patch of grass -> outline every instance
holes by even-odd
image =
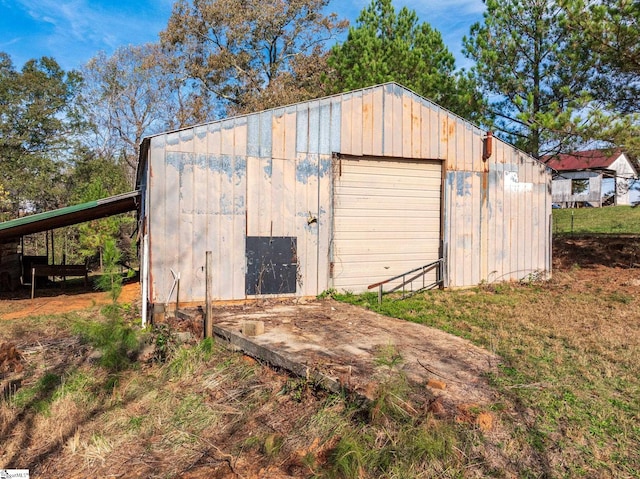
[[[552,477],[619,477],[640,476],[640,458],[637,454],[640,432],[637,423],[640,416],[640,404],[636,401],[640,390],[640,364],[637,360],[637,352],[640,348],[640,301],[633,295],[606,285],[586,290],[575,284],[573,272],[556,272],[551,283],[489,285],[466,291],[430,291],[402,301],[387,299],[380,306],[372,295],[344,296],[339,299],[392,316],[432,326],[466,338],[499,354],[505,361],[489,380],[501,393],[500,403],[523,412],[521,417],[505,414],[498,414],[513,432],[510,442],[502,445],[501,454],[521,462],[520,475],[540,476],[545,470]],[[354,451],[352,460],[358,463],[360,455]],[[528,455],[528,462],[521,459]]]
[[[31,387],[20,389],[13,396],[11,402],[12,406],[21,409],[31,409],[38,413],[45,414],[49,412],[51,403],[53,402],[56,391],[61,383],[61,377],[53,373],[46,373]]]
[[[362,415],[356,409],[350,411],[351,421],[344,424],[344,417],[338,417],[338,425],[334,431],[338,439],[334,447],[330,450],[325,463],[316,472],[315,477],[340,478],[384,477],[395,478],[444,477],[463,477],[464,464],[460,456],[456,451],[467,449],[469,437],[460,431],[452,424],[445,421],[436,421],[427,416],[422,418],[408,412],[398,415],[398,404],[393,408],[380,408],[381,401],[376,401],[368,410],[368,415],[375,418],[372,422],[357,420]],[[391,396],[383,394],[382,402],[386,402]]]
[[[204,397],[199,394],[188,394],[181,398],[174,411],[171,421],[176,429],[193,431],[197,433],[201,431],[211,424],[215,423],[216,414],[206,403]]]
[[[174,354],[172,359],[168,362],[168,366],[165,370],[167,373],[175,377],[183,377],[192,374],[200,367],[211,359],[215,352],[219,350],[212,338],[206,338],[193,347],[183,347],[178,349]]]
[[[308,423],[308,436],[322,438],[325,443],[317,448],[321,451],[305,450],[300,460],[305,467],[312,471],[315,478],[374,478],[463,477],[465,465],[463,455],[458,453],[470,448],[472,439],[467,429],[450,422],[433,419],[429,413],[415,411],[413,402],[408,398],[425,395],[420,386],[410,383],[398,367],[400,363],[393,360],[391,368],[383,361],[374,375],[379,383],[374,401],[363,403],[355,403],[340,395],[333,395],[327,398],[324,407],[315,414]],[[381,349],[378,355],[382,357],[396,357],[395,347],[389,346]]]
[[[96,395],[94,391],[96,387],[96,377],[89,375],[86,371],[76,370],[67,373],[62,379],[60,385],[55,392],[53,396],[53,401],[61,400],[65,398],[70,398],[80,404],[89,404],[96,399]]]
[[[640,208],[634,208],[630,206],[611,206],[600,208],[556,209],[552,210],[554,234],[640,234]],[[573,230],[572,227],[572,217],[573,219]]]

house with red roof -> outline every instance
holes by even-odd
[[[630,189],[638,178],[640,168],[637,163],[621,149],[616,149],[596,149],[563,154],[549,155],[541,159],[547,166],[553,170],[552,189],[552,202],[562,207],[593,206],[598,207],[611,204],[620,205],[630,205]]]

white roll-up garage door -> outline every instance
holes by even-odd
[[[361,292],[366,291],[368,285],[387,279],[438,259],[440,240],[442,162],[431,160],[406,160],[371,158],[364,157],[357,159],[341,159],[334,178],[334,213],[332,273],[333,287],[341,291]],[[425,279],[430,282],[435,281],[435,270]]]

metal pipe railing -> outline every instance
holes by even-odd
[[[395,292],[402,288],[402,294],[401,298],[405,298],[436,286],[442,284],[444,276],[443,271],[444,263],[444,259],[442,258],[435,261],[413,269],[380,282],[369,285],[366,289],[378,288],[378,303],[381,304],[384,291],[384,285],[402,278],[402,282],[391,289],[387,292]],[[425,285],[425,275],[436,267],[436,281],[428,285]],[[422,277],[422,287],[414,292],[413,288],[413,282]],[[411,284],[411,289],[408,294],[405,288],[407,284]],[[407,279],[407,275],[414,275]]]

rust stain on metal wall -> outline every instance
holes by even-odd
[[[448,127],[448,137],[449,139],[454,138],[455,132],[455,123],[454,121],[450,121]]]

